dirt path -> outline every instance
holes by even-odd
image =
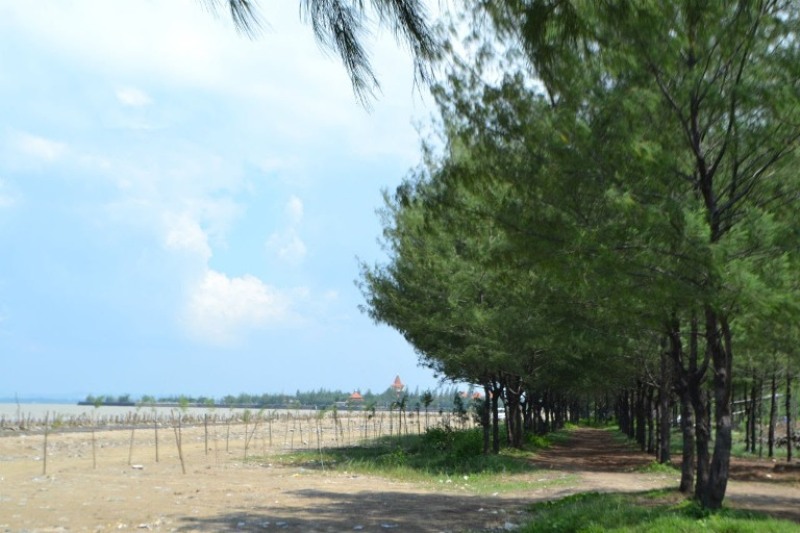
[[[598,429],[582,428],[573,432],[569,441],[538,453],[534,463],[544,468],[576,473],[580,477],[576,486],[564,490],[563,494],[586,491],[621,491],[630,492],[662,487],[678,487],[681,475],[677,472],[673,475],[636,473],[654,460],[652,456],[636,451],[629,444],[616,441],[608,431]],[[726,505],[736,508],[757,510],[800,523],[800,468],[780,469],[781,463],[764,459],[743,459],[733,458],[731,466],[731,477],[726,495]]]
[[[452,531],[503,531],[525,520],[524,509],[532,501],[558,498],[567,494],[590,490],[633,491],[677,486],[677,475],[635,473],[635,469],[652,459],[614,441],[608,431],[584,429],[575,432],[571,441],[542,452],[534,462],[541,469],[513,478],[520,490],[498,494],[477,495],[467,479],[443,479],[428,485],[397,482],[339,471],[323,471],[277,465],[268,458],[283,449],[265,449],[262,442],[253,453],[266,455],[262,463],[242,462],[242,450],[215,440],[206,455],[201,428],[187,429],[184,440],[187,475],[183,475],[171,435],[167,434],[161,443],[159,463],[153,457],[154,442],[145,434],[135,442],[132,465],[128,465],[129,433],[124,431],[98,432],[97,469],[93,468],[90,436],[85,433],[51,435],[47,475],[42,475],[41,436],[0,437],[0,532],[43,531],[288,531],[295,532],[382,531],[441,532]],[[770,477],[771,463],[744,466],[748,481],[731,481],[729,492],[734,506],[751,506],[800,520],[800,482],[788,476]]]
[[[652,456],[633,450],[629,444],[616,441],[609,431],[587,428],[573,431],[568,442],[560,443],[538,453],[532,463],[543,468],[572,473],[578,477],[578,483],[563,492],[568,493],[591,491],[612,491],[633,492],[665,487],[679,486],[679,474],[649,473],[636,472],[654,461]]]

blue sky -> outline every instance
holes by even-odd
[[[309,27],[301,24],[296,2],[261,2],[266,31],[254,42],[236,34],[227,18],[210,15],[198,1],[86,0],[43,0],[35,2],[3,2],[0,6],[0,107],[0,247],[5,251],[0,266],[0,396],[172,393],[219,395],[243,392],[290,392],[320,388],[385,390],[398,373],[410,387],[436,387],[432,372],[418,367],[416,354],[395,331],[374,324],[356,308],[363,301],[354,281],[358,276],[357,257],[370,262],[384,260],[378,242],[381,189],[395,187],[420,158],[418,126],[427,124],[433,108],[414,86],[411,60],[389,34],[368,43],[382,90],[369,113],[356,102],[343,66],[317,46]]]

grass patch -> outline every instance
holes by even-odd
[[[615,428],[617,427],[616,423],[612,420],[607,420],[603,421],[592,418],[582,418],[577,425],[569,423],[567,423],[567,426],[576,427],[585,427],[598,429]]]
[[[637,468],[633,471],[641,473],[662,474],[675,474],[680,472],[679,468],[675,465],[670,463],[660,463],[656,461],[652,461],[646,465]]]
[[[563,444],[567,442],[572,438],[571,433],[578,427],[568,423],[564,428],[546,434],[535,438],[539,438],[544,439],[545,443],[543,446],[539,446],[539,448],[545,448],[557,444]]]
[[[797,523],[774,519],[760,513],[726,509],[713,513],[703,510],[695,503],[686,499],[676,491],[659,490],[636,494],[584,493],[571,496],[556,501],[540,503],[531,507],[530,522],[518,530],[524,533],[550,532],[555,533],[640,532],[679,533],[699,531],[708,532],[740,533],[759,532],[787,533],[797,531]]]
[[[362,473],[406,481],[438,485],[443,484],[477,493],[505,492],[573,483],[578,479],[574,476],[561,475],[557,477],[548,471],[539,476],[535,475],[542,470],[531,465],[530,458],[533,450],[550,445],[550,439],[537,437],[528,441],[524,450],[504,449],[498,454],[483,455],[482,450],[482,433],[480,429],[458,430],[437,427],[428,430],[425,434],[399,437],[384,437],[368,445],[331,448],[326,448],[321,451],[308,450],[279,456],[277,461],[284,465],[308,468]]]

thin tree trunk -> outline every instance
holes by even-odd
[[[492,417],[492,450],[494,454],[499,454],[500,448],[499,421],[499,399],[503,389],[498,385],[496,383],[493,387],[491,399]]]
[[[793,429],[792,406],[792,393],[791,388],[792,376],[787,365],[786,388],[785,400],[786,418],[787,446],[787,462],[791,462],[792,458],[793,444]]]
[[[484,400],[483,409],[481,415],[481,423],[483,427],[483,451],[484,455],[488,455],[490,453],[491,445],[491,425],[492,403],[491,386],[488,384],[484,384]],[[426,411],[426,417],[427,415],[427,409]]]
[[[768,441],[768,457],[774,457],[775,434],[777,417],[777,379],[776,372],[773,370],[771,381],[770,415],[769,416]]]
[[[671,462],[671,452],[670,448],[671,434],[671,393],[673,382],[669,361],[671,355],[674,359],[680,356],[672,354],[663,348],[661,355],[661,376],[658,394],[659,427],[658,450],[657,454],[659,463],[666,464]],[[671,346],[672,350],[681,350],[680,344],[677,346]]]
[[[506,385],[505,390],[506,403],[508,414],[506,422],[509,429],[511,446],[515,448],[521,448],[523,444],[524,438],[522,419],[522,415],[520,407],[521,393],[521,386],[519,378],[515,378],[512,386]]]
[[[680,489],[682,493],[687,494],[691,491],[694,483],[695,435],[695,429],[692,404],[688,391],[688,387],[683,387],[680,395],[681,413],[681,426],[683,442],[682,447],[682,457]]]
[[[751,394],[752,401],[751,410],[750,440],[751,446],[751,451],[754,455],[757,451],[756,449],[757,437],[756,432],[758,424],[758,419],[761,390],[761,379],[756,377],[754,372],[754,379]]]
[[[686,374],[687,389],[686,393],[689,397],[694,415],[694,437],[696,452],[696,470],[694,496],[696,500],[701,501],[708,488],[710,460],[709,448],[710,434],[710,426],[707,395],[703,389],[703,381],[709,358],[708,350],[706,350],[703,361],[698,366],[699,354],[699,345],[698,341],[699,331],[697,317],[693,311],[690,324],[689,368]]]
[[[628,391],[623,389],[617,401],[617,411],[618,425],[621,432],[629,436],[631,432],[630,427],[631,422],[629,416],[628,417],[629,411],[627,406],[628,400]]]
[[[655,395],[656,391],[654,387],[647,386],[646,407],[647,439],[647,453],[656,454],[655,437],[655,428],[658,422],[658,415]],[[654,421],[654,414],[656,418]]]
[[[641,451],[646,451],[646,402],[645,385],[639,380],[637,380],[636,399],[635,404],[636,414],[635,412],[636,424],[636,440],[639,445]]]
[[[750,452],[752,448],[751,438],[751,434],[750,430],[752,421],[752,397],[749,388],[745,383],[743,397],[745,412],[745,452]]]
[[[628,424],[627,423],[628,428],[627,433],[629,439],[633,440],[636,434],[635,417],[635,396],[634,389],[626,391],[624,398],[625,402],[624,407],[626,411],[625,414]]]

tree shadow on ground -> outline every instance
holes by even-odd
[[[792,468],[785,468],[785,463],[776,463],[769,459],[745,458],[738,458],[734,457],[731,461],[730,470],[730,477],[735,480],[742,481],[750,481],[763,482],[773,484],[784,484],[795,485],[800,484],[800,470]]]
[[[290,507],[279,504],[263,506],[244,511],[236,511],[209,517],[197,517],[185,516],[178,519],[177,531],[264,531],[275,530],[297,532],[360,531],[369,532],[403,531],[408,532],[502,531],[526,521],[525,508],[531,503],[531,499],[500,498],[489,496],[429,493],[412,493],[385,491],[346,493],[314,489],[303,489],[289,493],[300,501],[299,505]]]
[[[780,496],[773,494],[761,494],[749,493],[747,494],[727,494],[725,502],[725,506],[731,508],[756,511],[774,517],[800,523],[800,497],[786,496]]]

